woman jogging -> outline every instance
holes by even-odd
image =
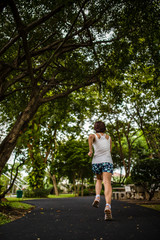
[[[97,179],[95,187],[96,192],[96,196],[92,206],[97,208],[99,207],[100,199],[100,194],[102,187],[102,179],[103,181],[104,187],[104,191],[106,203],[104,211],[105,213],[105,220],[111,220],[112,218],[111,205],[112,189],[111,184],[111,179],[113,172],[113,163],[111,155],[112,143],[111,138],[109,135],[105,134],[106,128],[104,123],[100,121],[96,121],[94,125],[94,129],[96,132],[96,134],[93,134],[89,135],[89,140],[88,138],[89,146],[89,152],[88,154],[91,158],[93,153],[92,149],[92,145],[94,149],[94,155],[92,161],[92,170],[94,174],[96,174]]]

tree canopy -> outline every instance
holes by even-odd
[[[139,86],[139,82],[144,85],[151,86],[156,90],[156,96],[159,96],[159,38],[160,34],[159,21],[159,1],[145,0],[140,1],[112,0],[86,0],[82,1],[70,0],[60,1],[62,0],[50,1],[39,0],[33,1],[26,1],[2,0],[0,4],[1,17],[0,34],[0,93],[1,107],[0,111],[3,112],[2,122],[9,119],[7,133],[0,146],[0,172],[1,172],[15,147],[21,132],[25,132],[26,127],[41,106],[46,103],[52,101],[53,103],[58,99],[63,98],[76,91],[90,85],[97,84],[100,89],[107,89],[114,97],[118,104],[122,103],[124,90],[128,88],[127,81],[127,76],[133,77],[133,85]],[[141,72],[143,76],[148,76],[148,81],[139,78],[137,72]]]
[[[149,200],[151,200],[153,198],[155,191],[159,186],[160,180],[160,160],[158,159],[146,159],[139,161],[134,167],[132,170],[132,178],[135,183],[142,186],[149,195]]]

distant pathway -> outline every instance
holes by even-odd
[[[101,204],[98,210],[91,206],[94,197],[79,197],[77,198],[53,199],[30,200],[26,202],[28,203],[36,205],[36,208],[30,213],[20,219],[0,227],[0,239],[3,240],[131,240],[129,239],[138,240],[157,240],[160,236],[160,213],[154,210],[131,204],[124,202],[114,200],[112,203],[113,221],[108,222],[104,221],[104,198],[101,199]]]

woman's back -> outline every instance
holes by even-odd
[[[108,135],[104,134],[103,135],[99,133],[95,134],[95,140],[93,144],[94,150],[94,156],[92,162],[93,163],[97,163],[108,162],[112,163],[112,161],[110,149],[110,137]]]

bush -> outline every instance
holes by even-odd
[[[101,195],[104,195],[104,189],[101,190]]]
[[[31,190],[27,189],[23,191],[24,197],[28,198],[43,197],[47,197],[49,194],[51,189],[50,188],[48,189],[37,189]]]
[[[49,188],[50,190],[49,194],[54,195],[55,195],[55,192],[54,187],[50,186],[52,187]],[[58,192],[59,194],[63,193],[63,190],[58,186],[57,185]]]
[[[89,190],[88,189],[84,189],[83,192],[83,196],[89,196]]]
[[[0,182],[0,194],[2,194],[3,193],[5,189],[4,184],[3,186]]]
[[[91,189],[94,190],[95,190],[95,184],[91,184],[87,187],[91,190]]]
[[[131,176],[128,176],[125,180],[124,184],[126,185],[129,184],[134,184],[133,180],[132,180]]]
[[[120,183],[112,183],[112,185],[113,189],[115,187],[122,187],[124,185]]]
[[[151,200],[154,195],[155,190],[156,190],[159,185],[160,181],[160,159],[153,159],[147,158],[149,159],[142,160],[136,163],[133,168],[131,172],[131,177],[135,184],[142,186],[149,195],[149,200]]]

